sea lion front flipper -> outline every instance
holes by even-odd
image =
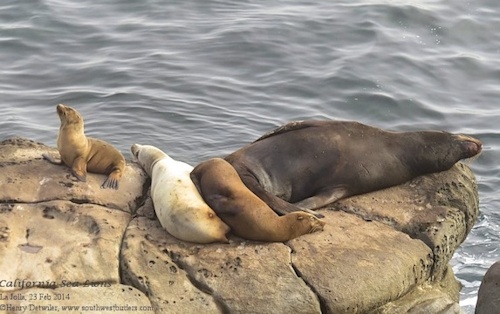
[[[206,167],[204,164],[200,164],[193,169],[190,174],[190,178],[197,190],[200,195],[206,203],[212,203],[212,202],[216,203],[225,202],[227,201],[227,197],[221,194],[213,194],[206,197],[204,196],[199,177],[198,177],[203,171]],[[235,215],[235,211],[231,209],[222,210],[217,208],[212,208],[217,215],[228,215],[233,216]]]
[[[48,154],[42,154],[42,157],[48,161],[53,164],[60,165],[64,164],[62,163],[64,162],[60,159],[58,160]]]
[[[340,186],[342,187],[334,187],[330,189],[324,190],[320,193],[311,197],[305,199],[301,201],[294,203],[294,205],[300,208],[305,209],[311,209],[309,210],[317,209],[332,203],[346,196],[348,192],[346,187]]]
[[[86,178],[87,170],[86,168],[87,164],[83,157],[78,157],[73,161],[72,170],[72,174],[80,181],[86,182]]]

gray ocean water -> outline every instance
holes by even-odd
[[[479,138],[485,143],[482,155],[470,164],[478,179],[481,211],[477,224],[452,259],[453,268],[462,284],[461,306],[468,313],[473,313],[480,281],[489,266],[499,258],[500,204],[497,192],[500,187],[500,131],[500,4],[498,0],[454,1],[432,0],[296,1],[262,0],[233,1],[227,0],[140,0],[71,1],[67,0],[1,0],[0,8],[0,140],[12,136],[22,136],[55,146],[59,123],[55,110],[56,104],[63,103],[77,108],[85,117],[87,135],[102,138],[114,144],[130,159],[130,145],[136,143],[156,145],[176,159],[194,164],[210,157],[228,154],[270,130],[290,120],[313,119],[355,120],[390,130],[438,129],[469,134]]]

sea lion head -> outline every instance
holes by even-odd
[[[75,109],[71,107],[63,105],[64,104],[60,104],[56,107],[59,118],[61,122],[61,126],[79,126],[77,127],[83,126],[83,119],[79,112]]]
[[[303,233],[312,233],[323,230],[325,223],[325,222],[319,219],[315,215],[303,212],[295,212],[287,215],[294,215],[299,223],[307,231]]]
[[[168,156],[162,151],[156,147],[149,145],[132,144],[131,151],[134,157],[148,175],[151,177],[153,168],[156,162],[162,158]]]
[[[412,156],[406,156],[415,161],[420,160],[418,167],[425,168],[427,173],[442,171],[449,169],[458,161],[476,156],[482,151],[482,145],[481,141],[470,136],[459,134],[455,134],[447,132],[428,131],[419,132],[420,136],[421,144],[414,147],[420,147],[421,151],[415,151],[415,148],[409,148],[408,151]]]

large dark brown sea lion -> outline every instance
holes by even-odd
[[[297,206],[303,209],[316,209],[343,198],[398,185],[420,175],[443,171],[450,168],[459,160],[472,157],[481,152],[482,146],[480,141],[472,137],[437,131],[399,132],[386,131],[355,122],[341,121],[302,121],[289,123],[266,134],[254,142],[236,151],[225,158],[236,169],[246,186],[277,212],[281,214],[297,210]]]
[[[44,154],[43,157],[52,163],[57,164],[65,164],[70,167],[74,176],[81,181],[86,181],[87,171],[100,174],[107,174],[108,176],[102,185],[103,188],[109,188],[118,189],[120,180],[125,168],[126,163],[122,154],[110,144],[99,139],[86,137],[84,131],[84,120],[77,110],[65,105],[59,104],[57,110],[61,123],[57,141],[57,145],[61,158],[60,162],[56,160],[51,156]]]
[[[308,233],[323,230],[324,223],[313,215],[302,212],[289,213],[283,216],[279,216],[264,202],[253,193],[244,185],[235,169],[225,160],[219,158],[215,158],[204,162],[195,167],[191,174],[191,178],[205,201],[230,228],[235,235],[250,240],[274,242],[283,242]]]

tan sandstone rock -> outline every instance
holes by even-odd
[[[290,249],[282,243],[267,244],[234,240],[229,244],[198,245],[180,241],[166,233],[157,221],[139,216],[129,226],[123,243],[122,256],[122,266],[123,278],[149,295],[156,308],[173,313],[183,313],[201,311],[205,313],[280,313],[321,313],[317,297],[295,273],[290,262]]]
[[[55,293],[68,291],[80,303],[91,301],[90,305],[108,305],[113,301],[119,305],[128,300],[130,305],[151,306],[156,313],[447,313],[458,313],[459,284],[449,266],[450,257],[470,231],[478,216],[478,197],[474,176],[468,167],[460,163],[448,171],[420,177],[399,186],[342,200],[321,210],[327,223],[323,232],[306,235],[285,243],[258,243],[231,237],[231,243],[202,245],[183,242],[169,235],[158,223],[148,195],[149,180],[144,172],[133,162],[129,162],[119,191],[100,189],[104,176],[90,174],[87,182],[79,182],[71,175],[68,167],[52,165],[40,157],[44,153],[58,154],[55,149],[26,139],[10,139],[0,143],[0,294],[49,293],[55,306],[67,305],[66,300],[54,300]],[[35,288],[20,284],[22,282],[44,281]],[[9,302],[0,298],[0,307]],[[14,300],[17,305],[25,304],[23,300]],[[71,288],[62,281],[77,285]],[[87,282],[97,286],[84,287]]]
[[[357,215],[366,220],[378,221],[407,234],[411,237],[423,241],[433,252],[433,264],[432,279],[440,280],[444,273],[448,268],[448,263],[456,249],[465,239],[476,221],[479,210],[477,188],[474,176],[469,168],[462,163],[458,163],[448,171],[418,177],[411,181],[395,187],[342,200],[328,207]]]
[[[98,174],[89,174],[86,182],[78,181],[71,173],[69,167],[62,165],[54,165],[43,159],[41,154],[48,153],[59,158],[57,150],[29,140],[14,138],[0,142],[0,186],[0,199],[8,202],[25,203],[33,203],[54,200],[66,200],[78,203],[92,203],[128,212],[132,212],[142,200],[147,176],[135,163],[128,162],[118,190],[99,188],[106,176]]]
[[[128,224],[130,217],[127,213],[117,210],[108,209],[99,205],[85,204],[75,204],[65,201],[53,201],[34,204],[20,203],[0,204],[0,280],[4,280],[8,283],[18,280],[24,280],[28,282],[41,282],[50,283],[54,286],[61,286],[67,282],[76,283],[86,283],[103,282],[120,283],[119,271],[119,253],[122,236]],[[7,291],[18,290],[19,286],[0,286],[0,291]]]
[[[423,242],[416,240],[383,224],[374,221],[367,222],[358,217],[342,212],[322,211],[327,223],[323,232],[310,235],[307,240],[299,238],[288,243],[293,250],[292,261],[297,270],[319,296],[323,303],[327,313],[357,313],[372,310],[407,293],[412,289],[420,284],[424,283],[431,274],[432,264],[432,252]]]
[[[104,176],[90,174],[87,182],[78,182],[71,176],[67,167],[53,165],[42,159],[41,154],[48,152],[56,154],[56,150],[30,140],[15,138],[0,142],[0,295],[0,313],[3,305],[21,306],[28,301],[15,296],[33,295],[48,295],[47,300],[31,300],[32,306],[43,305],[88,304],[93,301],[103,305],[115,302],[126,304],[123,300],[129,300],[129,304],[148,306],[152,310],[149,300],[139,291],[132,287],[120,285],[119,253],[124,232],[131,219],[130,212],[135,212],[137,205],[143,201],[144,189],[147,185],[147,177],[137,165],[131,164],[126,168],[127,177],[118,191],[100,188]],[[56,293],[69,295],[72,300],[56,299]],[[25,313],[39,311],[35,308]]]
[[[485,274],[483,278],[478,292],[478,295],[475,312],[478,314],[500,313],[500,260],[491,265]]]
[[[121,254],[121,270],[124,283],[134,286],[148,295],[157,312],[176,313],[220,313],[219,304],[210,294],[199,289],[191,281],[188,273],[172,260],[167,249],[157,245],[157,241],[161,241],[164,237],[171,237],[160,225],[158,221],[141,217],[137,217],[130,224],[124,237]]]

